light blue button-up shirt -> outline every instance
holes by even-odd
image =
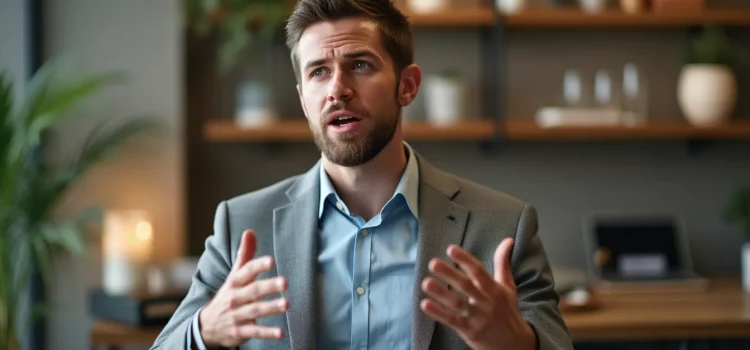
[[[405,144],[408,156],[407,165],[394,194],[378,214],[366,222],[360,217],[352,214],[338,195],[321,165],[321,192],[319,210],[318,262],[317,348],[334,350],[373,349],[409,349],[411,336],[412,296],[417,248],[418,220],[418,194],[419,178],[417,162],[409,145]]]
[[[329,350],[378,349],[398,350],[410,348],[412,311],[412,296],[417,248],[419,171],[416,158],[408,144],[404,143],[408,158],[407,165],[392,197],[376,216],[365,222],[363,218],[352,214],[336,192],[324,168],[320,165],[320,187],[318,251],[317,330],[317,348]],[[198,311],[187,331],[186,339],[189,350],[194,339],[199,349],[205,350],[199,331]]]

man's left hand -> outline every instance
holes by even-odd
[[[430,317],[456,330],[465,342],[474,350],[495,349],[524,349],[533,350],[537,347],[534,331],[521,315],[519,307],[516,286],[511,272],[509,256],[514,243],[513,239],[509,238],[501,242],[494,255],[494,278],[485,268],[480,261],[463,249],[453,244],[447,250],[448,256],[460,267],[463,272],[443,261],[434,258],[429,265],[429,270],[445,284],[432,277],[425,278],[421,287],[430,298],[421,300],[420,307]],[[447,288],[446,284],[453,289]]]

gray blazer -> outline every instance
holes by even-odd
[[[280,341],[250,340],[239,349],[315,349],[315,294],[317,208],[319,199],[319,162],[307,173],[286,179],[273,185],[220,203],[216,212],[213,235],[208,238],[189,292],[151,348],[164,350],[185,349],[186,333],[196,311],[206,304],[223,283],[235,260],[242,231],[251,228],[257,233],[257,256],[274,255],[276,264],[273,270],[257,278],[261,279],[282,275],[288,279],[288,291],[284,294],[290,301],[290,308],[286,313],[258,320],[259,324],[279,326],[286,336]],[[435,168],[415,152],[420,167],[418,256],[416,266],[416,280],[420,281],[428,275],[427,262],[434,257],[450,261],[444,252],[451,243],[459,244],[484,263],[491,274],[493,269],[493,256],[497,246],[505,237],[516,237],[511,257],[511,265],[517,286],[521,313],[537,332],[540,350],[573,349],[569,333],[558,309],[558,296],[554,290],[554,282],[543,245],[537,233],[537,212],[532,206],[503,193],[457,177]],[[418,301],[425,297],[418,282],[413,287],[412,349],[467,349],[466,345],[455,331],[431,319],[420,310]]]

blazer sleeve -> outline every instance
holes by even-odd
[[[217,208],[214,223],[214,233],[206,239],[205,249],[198,262],[197,269],[194,275],[188,292],[167,324],[159,335],[150,349],[157,350],[187,349],[189,345],[187,336],[196,313],[209,301],[223,284],[231,269],[232,264],[231,259],[227,202],[221,202]]]
[[[526,321],[531,325],[535,332],[538,340],[538,350],[544,350],[573,349],[572,341],[566,325],[558,308],[559,297],[554,288],[554,281],[545,250],[538,234],[538,218],[536,209],[532,205],[526,204],[521,213],[517,230],[514,247],[511,256],[511,265],[515,279],[521,312]]]

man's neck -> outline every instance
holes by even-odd
[[[378,214],[394,193],[407,164],[407,160],[402,139],[395,135],[390,143],[373,159],[368,163],[354,167],[345,167],[334,164],[324,158],[322,163],[334,188],[353,214],[360,216],[367,221]]]

